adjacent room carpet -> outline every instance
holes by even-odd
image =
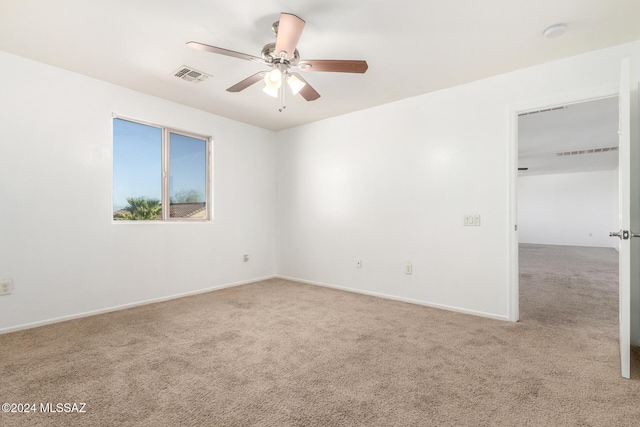
[[[640,425],[640,377],[635,369],[631,381],[620,378],[617,330],[617,253],[612,249],[521,245],[521,322],[516,324],[276,279],[0,336],[0,403],[74,403],[86,403],[85,413],[0,413],[1,426],[635,426]],[[634,370],[638,363],[638,351],[634,353]]]

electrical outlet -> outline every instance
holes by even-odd
[[[0,295],[8,295],[12,293],[13,287],[12,282],[9,280],[4,280],[0,281]]]
[[[410,275],[412,274],[412,264],[409,262],[408,261],[405,265],[405,274]]]
[[[248,262],[250,258],[249,255],[250,254],[244,254],[243,257],[243,262]]]
[[[362,261],[361,259],[357,259],[356,262],[356,268],[362,268]]]

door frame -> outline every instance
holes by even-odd
[[[517,180],[518,176],[518,115],[522,113],[580,103],[618,96],[619,88],[616,84],[594,88],[590,88],[574,92],[559,94],[555,96],[537,99],[531,101],[510,106],[509,111],[509,142],[508,159],[509,169],[508,192],[509,231],[508,236],[509,258],[508,263],[509,267],[508,278],[509,287],[508,294],[508,320],[512,322],[518,322],[520,313],[519,300],[519,241],[517,228],[518,220],[517,216],[518,208]]]

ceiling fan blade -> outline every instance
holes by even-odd
[[[304,71],[340,72],[353,73],[365,73],[368,68],[367,62],[363,60],[305,60],[298,63],[298,68]]]
[[[262,71],[253,75],[228,88],[227,91],[232,92],[239,92],[243,90],[257,82],[263,79],[267,71]]]
[[[277,33],[275,52],[276,57],[279,57],[281,52],[286,52],[286,60],[293,60],[295,50],[305,24],[305,21],[295,15],[281,12]]]
[[[191,41],[186,43],[188,47],[195,49],[223,55],[237,58],[259,63],[265,63],[264,59],[259,57],[230,50],[218,47],[208,45],[193,41]]]
[[[320,95],[310,84],[297,73],[289,73],[294,76],[306,84],[298,93],[304,98],[308,101],[312,101],[318,99]]]

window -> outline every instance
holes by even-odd
[[[113,118],[113,219],[121,221],[130,220],[206,220],[210,218],[209,182],[210,156],[210,138],[153,125],[140,123],[126,119]]]

